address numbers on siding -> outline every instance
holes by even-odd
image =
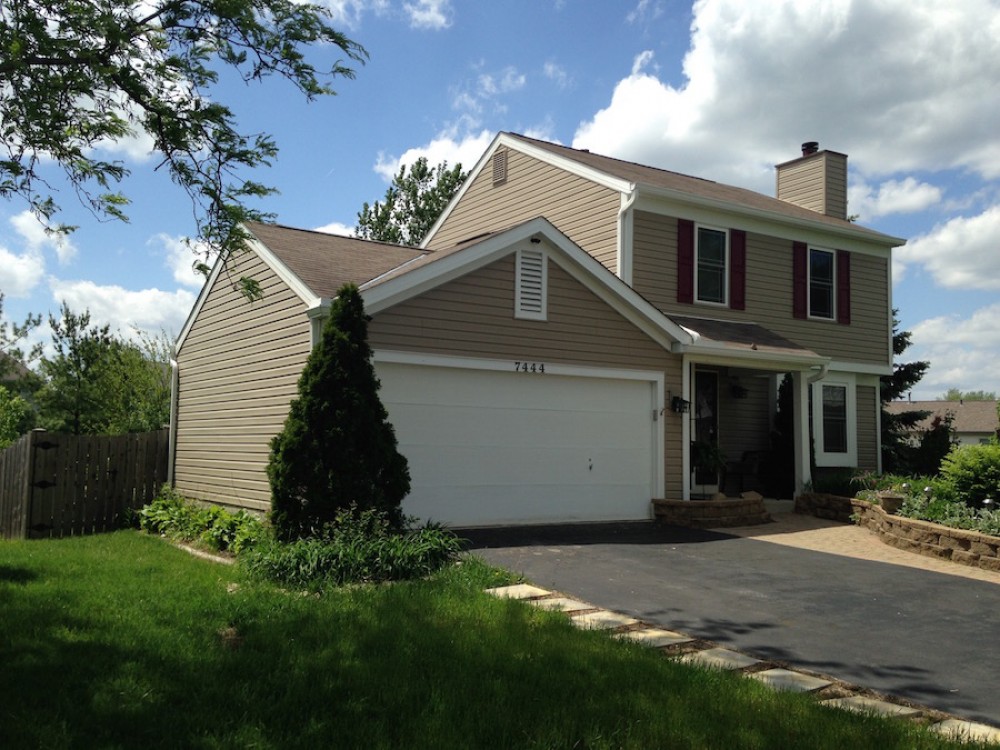
[[[514,368],[516,372],[543,374],[546,372],[544,363],[520,361],[514,361]]]

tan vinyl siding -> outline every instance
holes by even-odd
[[[672,314],[757,323],[800,345],[838,361],[888,366],[891,362],[889,346],[888,259],[857,253],[851,254],[851,325],[843,325],[829,321],[795,319],[792,313],[792,242],[751,232],[747,236],[746,310],[736,311],[715,305],[681,304],[677,302],[677,219],[637,211],[634,223],[634,260],[633,287],[653,304],[668,314]]]
[[[878,446],[879,412],[878,389],[874,386],[860,386],[856,386],[857,428],[858,469],[876,471],[878,467]]]
[[[823,151],[811,157],[778,166],[776,173],[777,197],[782,200],[830,216],[846,220],[847,196],[846,192],[847,180],[847,158],[843,154]]]
[[[448,355],[517,360],[650,370],[664,373],[664,389],[678,395],[681,385],[681,358],[670,355],[550,260],[548,270],[548,313],[546,321],[514,319],[514,288],[515,258],[513,254],[490,265],[374,316],[369,330],[371,346],[375,349],[418,351]],[[662,418],[666,420],[665,441],[666,497],[681,498],[681,418],[667,411]]]
[[[261,511],[269,508],[270,494],[266,474],[270,439],[280,431],[311,345],[310,330],[302,301],[254,254],[238,257],[229,272],[219,275],[178,355],[179,388],[175,476],[175,486],[183,495]],[[264,299],[251,303],[232,287],[229,278],[245,275],[256,279],[264,290]]]
[[[527,220],[543,216],[582,248],[614,272],[617,267],[617,220],[620,203],[619,193],[510,149],[508,153],[507,180],[494,186],[492,166],[488,165],[468,188],[462,199],[447,218],[429,245],[430,249],[443,249],[485,232],[505,229]]]

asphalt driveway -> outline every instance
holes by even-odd
[[[758,658],[787,663],[973,720],[1000,726],[1000,585],[923,570],[784,546],[715,532],[662,527],[642,523],[461,531],[477,553],[491,563],[520,572],[533,583],[660,626],[740,650]]]

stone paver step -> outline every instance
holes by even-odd
[[[646,629],[626,631],[617,635],[620,639],[629,640],[653,648],[658,648],[693,642],[694,639],[682,634],[659,628],[644,628]]]
[[[529,603],[542,609],[553,611],[571,612],[581,610],[594,609],[593,605],[588,603],[573,599],[562,597],[556,597],[552,598],[531,600]]]
[[[527,584],[516,584],[512,585],[486,589],[486,593],[500,598],[523,599],[530,599],[544,596],[548,596],[551,592],[535,586]]]
[[[985,742],[1000,743],[1000,729],[984,724],[956,719],[948,719],[929,727],[934,731],[955,739]]]
[[[793,692],[814,692],[822,689],[832,684],[832,682],[821,678],[782,668],[776,668],[750,674],[750,676],[775,689]]]
[[[573,624],[583,629],[608,630],[626,626],[636,625],[639,621],[634,618],[615,612],[603,610],[570,617]]]
[[[848,697],[831,699],[819,702],[822,705],[854,711],[860,713],[871,713],[883,716],[897,718],[911,718],[921,715],[921,710],[863,696],[850,696]]]
[[[738,670],[747,668],[761,663],[761,661],[740,653],[723,648],[717,647],[689,653],[682,656],[680,660],[685,663],[690,663],[708,667],[726,670]]]

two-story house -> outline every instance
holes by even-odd
[[[846,219],[846,157],[806,143],[802,157],[778,166],[778,198],[503,132],[493,142],[420,248],[403,248],[275,226],[252,225],[249,252],[215,268],[176,344],[173,481],[181,492],[205,499],[264,510],[269,498],[264,470],[269,438],[280,429],[298,376],[333,296],[344,280],[359,283],[371,318],[369,333],[385,404],[411,468],[413,489],[403,512],[458,525],[649,518],[651,498],[688,499],[741,488],[734,471],[770,449],[779,379],[790,372],[793,385],[794,488],[801,490],[811,478],[811,452],[817,467],[879,468],[878,376],[891,371],[890,251],[903,241],[855,225]],[[242,300],[226,278],[248,274],[261,281],[266,297],[252,304]],[[729,461],[716,466],[705,458],[721,454]]]

